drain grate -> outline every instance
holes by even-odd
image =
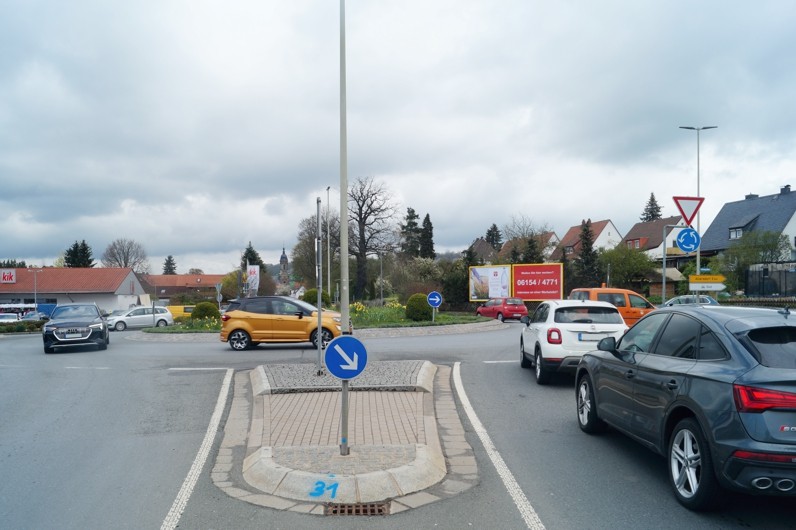
[[[389,515],[389,502],[382,503],[365,503],[343,504],[326,504],[325,507],[324,515],[343,515],[360,516]]]

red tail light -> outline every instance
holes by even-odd
[[[550,328],[547,332],[547,340],[549,344],[562,344],[562,335],[559,329],[555,328]]]
[[[767,389],[738,385],[733,385],[734,395],[737,410],[740,412],[760,413],[771,409],[792,409],[796,410],[796,393],[783,392]]]
[[[223,314],[222,316],[221,314],[221,320],[225,322],[229,320],[230,318],[227,314]]]
[[[767,453],[753,452],[741,450],[736,450],[732,456],[740,459],[757,461],[774,463],[791,464],[796,462],[796,457],[788,454],[779,454]]]

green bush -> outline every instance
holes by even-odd
[[[312,304],[313,306],[317,306],[317,290],[318,289],[314,288],[306,291],[302,298],[303,301]],[[331,306],[331,300],[329,295],[327,291],[322,291],[322,305],[327,308]]]
[[[415,321],[428,321],[432,320],[432,309],[427,300],[427,295],[420,293],[416,293],[409,297],[406,306],[406,318]]]
[[[209,302],[202,302],[197,304],[191,314],[191,320],[199,319],[212,318],[216,319],[220,318],[220,312],[216,304]]]

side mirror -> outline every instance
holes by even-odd
[[[522,316],[520,320],[521,322],[527,326],[529,326],[530,322],[530,317],[528,316]]]
[[[600,340],[598,344],[598,350],[603,351],[612,352],[616,351],[616,341],[615,337],[611,336],[612,337],[606,337]]]
[[[296,316],[300,319],[301,319],[305,316],[304,315],[303,311],[298,311],[293,314]]]

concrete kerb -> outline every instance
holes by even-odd
[[[403,511],[457,495],[477,484],[479,480],[474,454],[464,435],[450,383],[451,367],[443,365],[437,366],[430,363],[417,372],[425,372],[424,378],[432,377],[431,391],[423,394],[423,426],[426,430],[426,444],[411,445],[410,460],[403,465],[353,475],[311,472],[288,468],[274,460],[274,448],[262,446],[263,439],[251,436],[260,428],[252,425],[242,433],[239,425],[227,425],[222,445],[225,463],[233,454],[237,465],[216,463],[212,478],[215,484],[228,495],[243,501],[269,508],[313,515],[324,515],[324,506],[330,502],[328,495],[316,499],[309,495],[308,484],[336,484],[338,495],[331,502],[335,504],[387,502],[389,514],[397,514]],[[238,374],[235,387],[236,395],[231,415],[261,416],[263,407],[269,407],[270,394],[253,395],[256,380],[265,374],[253,371]],[[316,447],[310,448],[308,455],[323,453],[319,461],[331,460],[340,447]],[[374,450],[382,451],[386,448],[353,446],[351,452]]]

